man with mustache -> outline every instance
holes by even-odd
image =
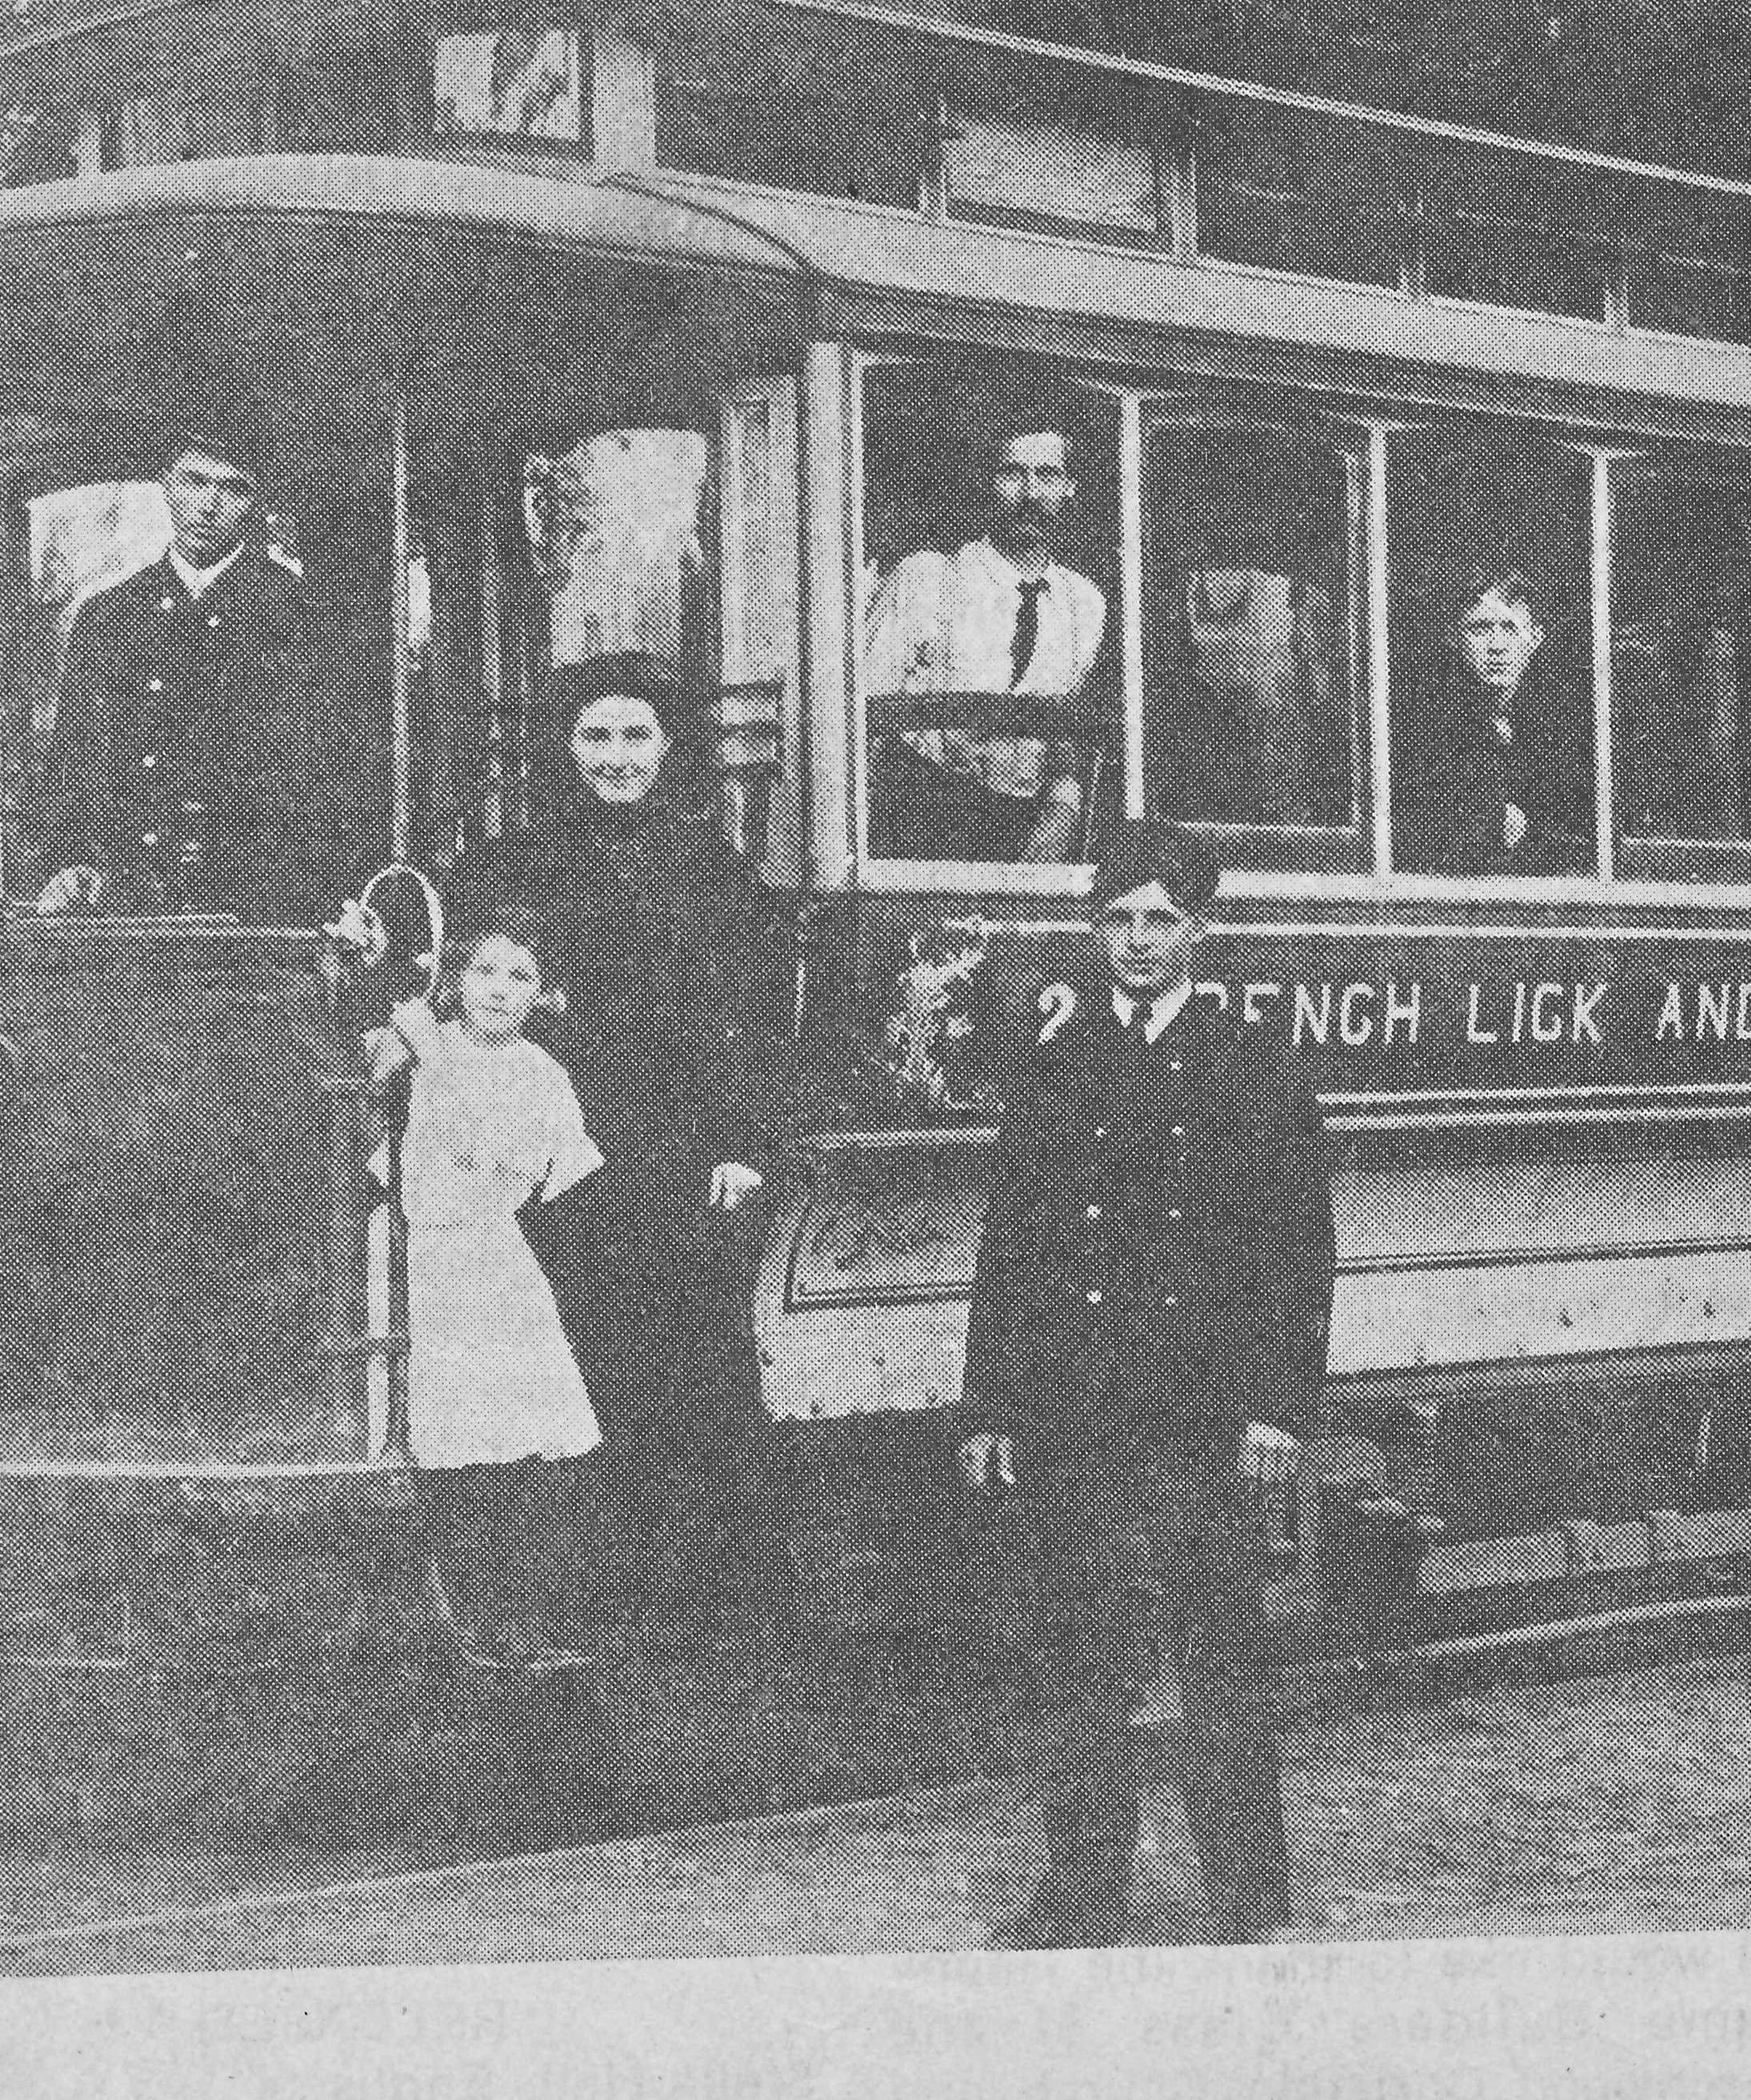
[[[993,453],[987,531],[949,555],[928,548],[903,558],[879,589],[871,609],[866,639],[866,691],[872,695],[945,693],[1075,695],[1088,679],[1105,629],[1105,598],[1093,582],[1055,559],[1064,514],[1075,496],[1070,439],[1061,430],[1012,423],[1001,435]],[[879,858],[950,858],[986,861],[1064,861],[1074,856],[1085,797],[1074,743],[1039,735],[977,735],[960,726],[907,730],[878,745],[871,786],[871,849]]]

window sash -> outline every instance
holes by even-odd
[[[1347,651],[1356,821],[1350,826],[1188,822],[1216,840],[1232,867],[1259,879],[1296,873],[1343,884],[1359,878],[1403,890],[1452,883],[1394,865],[1394,720],[1392,596],[1396,517],[1387,470],[1390,443],[1405,420],[1325,406],[1251,408],[1188,384],[1118,385],[1070,373],[1057,383],[1100,393],[1114,402],[1118,417],[1117,662],[1122,704],[1124,810],[1135,816],[1144,808],[1145,448],[1155,432],[1178,428],[1307,433],[1310,417],[1327,417],[1336,446],[1348,455],[1348,632],[1339,642]],[[1751,879],[1751,839],[1657,837],[1620,832],[1620,764],[1626,730],[1614,687],[1619,519],[1624,488],[1637,476],[1683,473],[1683,461],[1650,461],[1647,446],[1626,446],[1581,431],[1559,439],[1585,478],[1581,502],[1585,573],[1577,582],[1588,616],[1590,646],[1583,653],[1584,704],[1590,706],[1594,850],[1591,868],[1573,876],[1476,877],[1477,893],[1554,897],[1581,885],[1626,889]],[[853,621],[848,653],[852,697],[853,853],[861,878],[873,888],[1047,895],[1074,893],[1085,877],[1076,866],[874,858],[869,849],[867,699],[862,673],[861,622]],[[846,498],[849,576],[862,576],[865,488],[863,375],[874,365],[929,367],[929,360],[861,354],[852,358],[850,476]],[[1513,425],[1478,420],[1479,436],[1511,435]],[[1731,474],[1751,497],[1751,461]]]

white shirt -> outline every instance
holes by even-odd
[[[1184,1008],[1193,994],[1193,986],[1189,978],[1178,986],[1157,995],[1149,1005],[1149,1017],[1145,1025],[1145,1041],[1153,1045]],[[1130,1027],[1142,1002],[1116,986],[1112,992],[1113,1012],[1122,1027]]]
[[[231,553],[215,563],[201,569],[194,568],[182,558],[173,545],[167,551],[167,558],[192,598],[196,601],[240,558],[245,549],[240,542]]]
[[[1104,631],[1106,601],[1091,580],[1057,563],[1048,563],[1038,599],[1039,633],[1023,676],[1015,682],[1012,653],[1024,581],[1032,580],[987,538],[967,543],[950,556],[928,549],[904,558],[877,589],[867,620],[865,688],[869,694],[975,692],[1073,695],[1092,670]],[[946,770],[977,779],[995,792],[1032,800],[1047,787],[1048,743],[1043,739],[1023,737],[977,739],[958,730],[908,734],[908,744]]]

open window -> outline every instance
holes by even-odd
[[[1361,792],[1358,711],[1361,677],[1356,602],[1361,514],[1358,465],[1342,435],[1185,404],[1160,404],[1148,412],[1142,452],[1145,796],[1150,808],[1183,820],[1233,827],[1348,834],[1358,856]]]
[[[1050,373],[877,365],[865,376],[862,651],[870,858],[980,866],[1076,862],[1096,852],[1102,825],[1119,812],[1145,810],[1230,833],[1224,855],[1237,865],[1355,867],[1365,864],[1365,440],[1347,423],[1225,391],[1097,390]]]
[[[1403,871],[1454,876],[1546,876],[1590,873],[1597,867],[1590,452],[1524,431],[1478,423],[1400,430],[1391,439],[1387,475],[1395,867]]]
[[[1746,569],[1751,544],[1751,477],[1727,461],[1647,455],[1614,461],[1611,548],[1612,686],[1617,792],[1625,872],[1655,876],[1709,872],[1743,876],[1751,847],[1751,582]]]
[[[1052,889],[1039,871],[1089,859],[1114,815],[1148,810],[1215,832],[1230,868],[1517,882],[1742,880],[1751,860],[1751,473],[1733,453],[1457,411],[1434,415],[1193,380],[1100,385],[1050,365],[871,361],[861,374],[860,788],[864,858],[878,885]],[[1030,564],[1019,561],[1008,516],[1020,514],[1034,542]]]
[[[714,680],[717,652],[712,625],[709,508],[714,461],[712,441],[699,430],[680,426],[620,429],[590,433],[562,448],[527,452],[523,465],[521,510],[524,544],[536,584],[527,747],[533,798],[538,804],[558,792],[559,748],[549,700],[553,668],[624,651],[646,651],[673,660],[703,686]],[[686,800],[698,799],[702,781],[678,776],[699,752],[677,748],[673,783]]]
[[[589,78],[586,43],[576,25],[529,20],[527,17],[513,25],[456,28],[439,32],[434,47],[434,123],[439,135],[501,137],[546,145],[588,147]]]
[[[1100,809],[1121,803],[1117,676],[1119,407],[1052,373],[985,367],[875,366],[864,375],[862,651],[869,858],[880,862],[1065,865],[1084,859]]]
[[[665,767],[669,792],[690,808],[715,804],[728,838],[781,884],[798,880],[801,701],[797,619],[796,383],[780,378],[751,383],[721,399],[708,430],[680,425],[595,431],[549,451],[527,451],[522,458],[518,534],[531,591],[501,696],[505,721],[496,741],[519,758],[534,806],[554,792],[558,741],[548,703],[553,668],[624,651],[646,651],[676,661],[708,703],[695,734],[678,741]],[[505,821],[518,821],[514,791]]]

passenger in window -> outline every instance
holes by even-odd
[[[865,688],[871,696],[914,694],[1077,695],[1085,687],[1101,642],[1107,607],[1099,587],[1056,558],[1065,514],[1075,496],[1070,438],[1061,430],[1013,424],[999,437],[991,462],[990,510],[985,532],[950,554],[928,548],[906,556],[876,590],[866,636]],[[876,737],[871,748],[871,845],[876,856],[1060,862],[1076,854],[1087,791],[1075,741],[1040,735],[981,735],[962,725],[944,725]]]
[[[1476,571],[1458,597],[1449,659],[1406,726],[1416,743],[1405,769],[1402,864],[1418,871],[1444,873],[1546,875],[1583,870],[1592,864],[1593,769],[1585,683],[1550,636],[1550,624],[1540,593],[1522,573]]]

